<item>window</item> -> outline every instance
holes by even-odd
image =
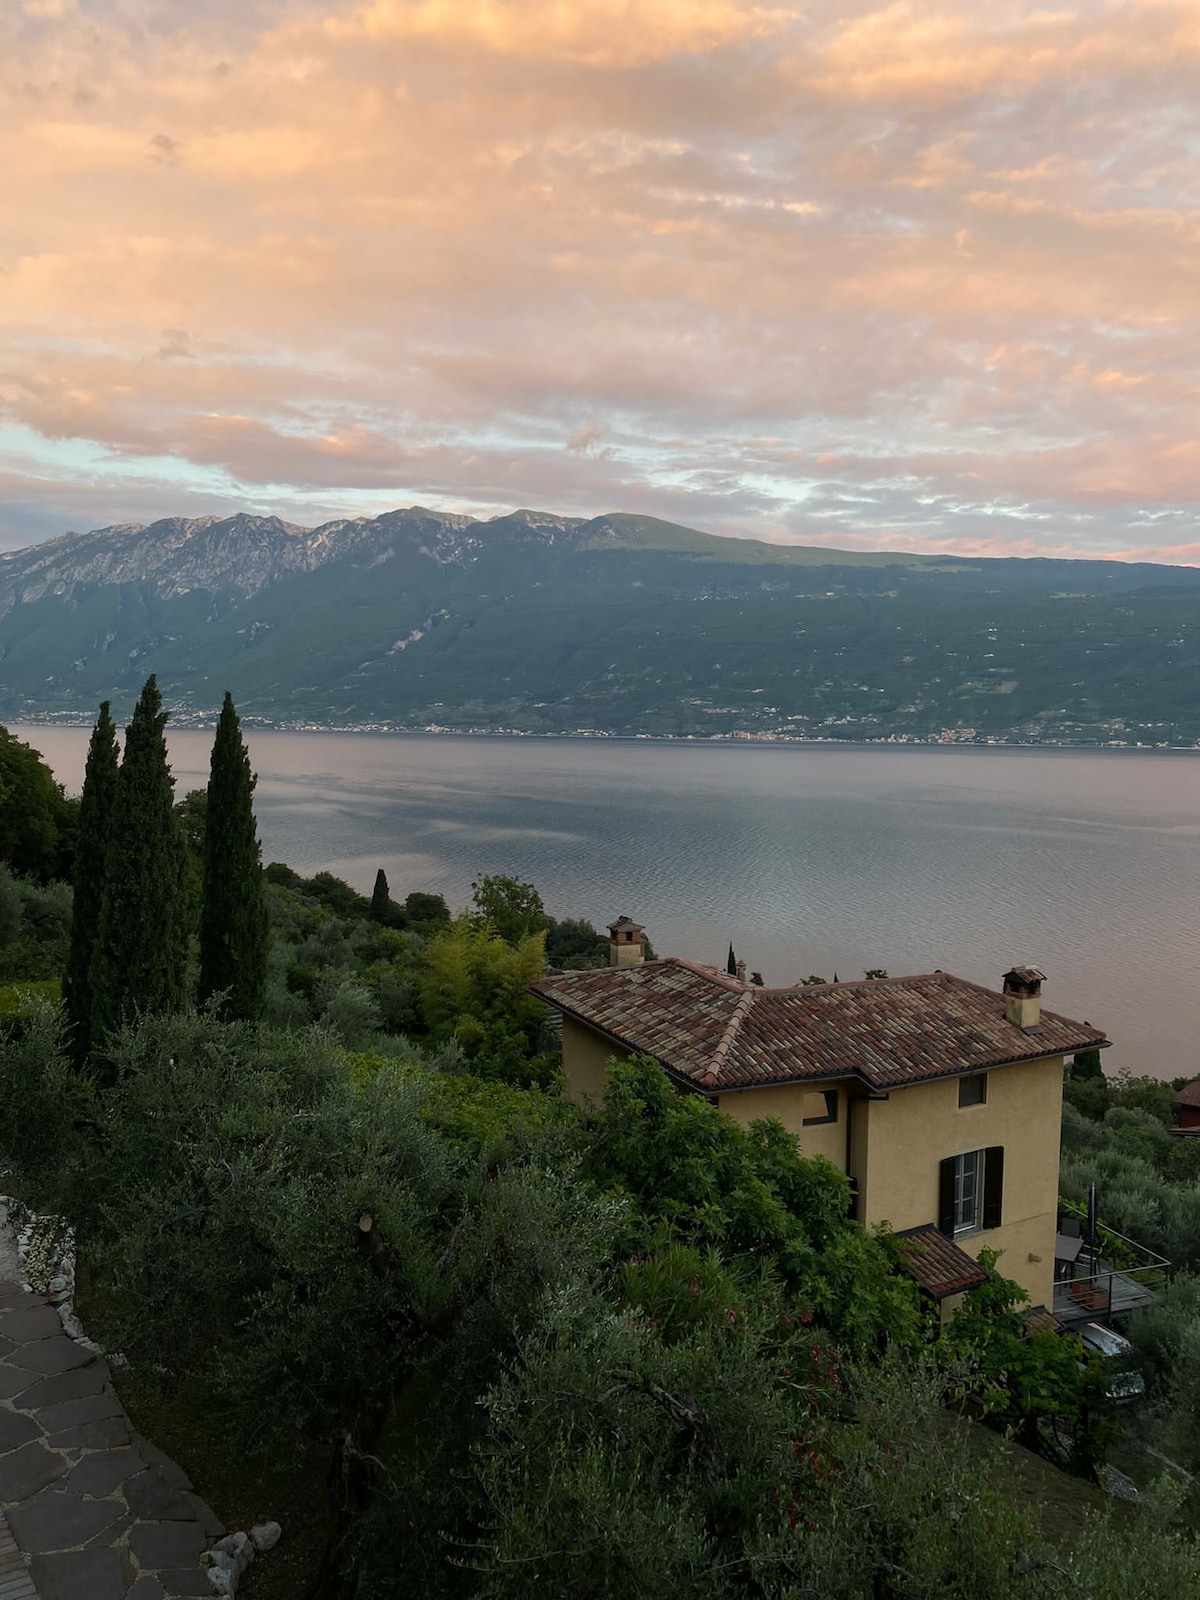
[[[958,1082],[958,1104],[960,1108],[970,1107],[985,1104],[987,1099],[987,1075],[982,1073],[960,1078]]]
[[[838,1118],[838,1090],[830,1090],[806,1094],[804,1101],[804,1110],[810,1113],[803,1117],[803,1126],[836,1123]]]
[[[1003,1147],[989,1147],[946,1158],[940,1164],[938,1229],[948,1237],[999,1227],[1002,1222],[1004,1154]]]
[[[978,1227],[981,1208],[981,1195],[983,1168],[982,1151],[973,1151],[959,1157],[955,1160],[953,1225],[955,1234],[973,1231]]]

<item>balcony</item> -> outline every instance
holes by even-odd
[[[1094,1321],[1108,1321],[1154,1304],[1165,1281],[1170,1262],[1102,1224],[1097,1227],[1095,1240],[1087,1238],[1087,1211],[1061,1201],[1056,1248],[1053,1314],[1060,1323],[1070,1328]]]

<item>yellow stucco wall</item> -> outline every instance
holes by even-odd
[[[568,1097],[579,1104],[589,1098],[598,1098],[603,1092],[608,1061],[613,1058],[623,1059],[631,1053],[612,1043],[583,1024],[564,1015],[563,1020],[563,1065]]]
[[[784,1085],[719,1096],[716,1102],[721,1109],[744,1125],[766,1118],[776,1118],[800,1139],[800,1148],[805,1156],[824,1156],[841,1171],[846,1171],[846,1084],[824,1083],[814,1088],[797,1085]],[[838,1090],[838,1117],[836,1122],[803,1127],[805,1116],[820,1116],[825,1113],[820,1090]]]
[[[974,1256],[984,1247],[1004,1252],[998,1270],[1026,1287],[1034,1304],[1052,1304],[1063,1068],[1061,1057],[1000,1068],[988,1074],[986,1105],[959,1108],[957,1078],[894,1090],[887,1100],[860,1101],[854,1113],[864,1127],[866,1170],[858,1169],[863,1220],[868,1226],[886,1221],[897,1231],[938,1221],[939,1162],[944,1158],[991,1146],[1003,1146],[1005,1158],[1001,1227],[959,1236],[956,1242]]]

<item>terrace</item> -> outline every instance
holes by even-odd
[[[1098,1320],[1108,1321],[1154,1304],[1166,1280],[1169,1261],[1098,1222],[1090,1231],[1086,1209],[1061,1201],[1055,1252],[1054,1317],[1067,1328]]]

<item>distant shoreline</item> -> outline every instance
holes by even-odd
[[[261,720],[244,713],[240,720],[247,733],[333,734],[366,736],[439,737],[498,740],[575,741],[598,743],[682,745],[698,747],[724,746],[766,748],[850,748],[873,749],[1075,751],[1090,753],[1200,755],[1200,742],[1189,745],[1127,741],[1077,741],[1042,739],[980,739],[902,736],[870,738],[843,738],[835,736],[766,735],[743,732],[724,734],[665,734],[613,733],[587,729],[536,732],[518,729],[452,728],[434,725],[412,726],[372,723],[344,724]],[[7,726],[15,728],[91,728],[95,718],[74,713],[17,716]],[[217,715],[172,712],[169,727],[181,731],[210,731],[216,727]]]

